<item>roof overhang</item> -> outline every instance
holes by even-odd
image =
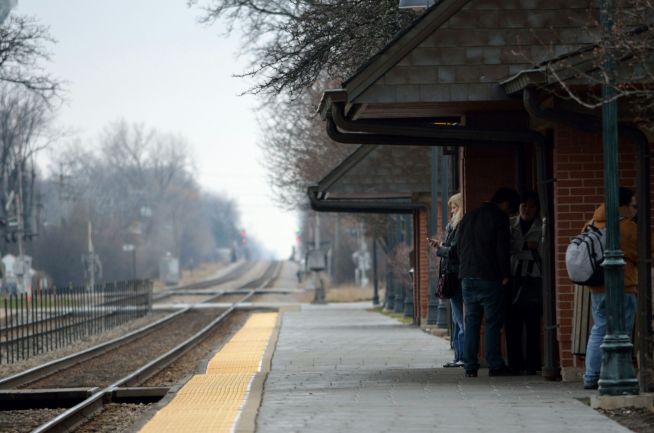
[[[314,186],[309,187],[308,193],[312,209],[319,211],[365,213],[411,213],[426,205],[413,199],[417,196],[430,190],[428,184],[416,187],[416,183],[409,180],[412,176],[421,179],[430,177],[430,165],[425,163],[424,158],[404,146],[393,149],[384,146],[368,145],[361,145]],[[411,164],[410,158],[414,159],[414,173],[411,169],[407,175],[406,166]],[[403,153],[404,158],[395,158],[398,151]],[[396,170],[395,166],[405,168],[402,172]],[[374,172],[380,168],[385,172]],[[365,178],[364,182],[357,181]]]
[[[525,69],[499,83],[508,95],[516,95],[529,87],[537,87],[545,89],[552,89],[565,86],[578,88],[596,86],[603,82],[601,63],[599,51],[599,44],[594,44],[544,61],[534,68]],[[627,51],[623,56],[617,59],[615,73],[615,77],[633,77],[634,64],[630,61],[634,60],[633,53]],[[632,38],[640,44],[649,44],[654,43],[654,33],[649,25],[625,33],[626,37]],[[622,80],[631,84],[652,85],[651,74],[645,72],[643,81],[630,79]],[[654,57],[646,59],[637,59],[636,64],[641,63],[651,71],[654,66]]]
[[[414,202],[411,198],[393,197],[384,198],[380,197],[375,198],[355,197],[327,197],[327,195],[320,191],[318,185],[308,187],[308,192],[311,208],[316,211],[323,212],[364,213],[390,213],[395,214],[412,213],[422,208],[426,208],[427,204],[418,202]]]
[[[348,91],[344,89],[329,89],[324,92],[317,111],[323,120],[327,119],[331,113],[334,106],[339,104],[344,107],[343,112],[347,118],[355,120],[360,119],[431,119],[435,121],[458,122],[467,114],[494,111],[518,111],[523,109],[520,100],[513,99],[498,101],[463,101],[439,102],[391,103],[361,104],[353,104],[349,102]]]

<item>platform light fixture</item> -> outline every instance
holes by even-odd
[[[433,5],[433,0],[399,0],[399,9],[409,9],[418,10],[425,9]]]

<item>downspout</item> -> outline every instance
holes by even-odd
[[[432,139],[417,137],[407,137],[399,143],[397,136],[393,136],[377,134],[357,133],[344,133],[339,131],[331,115],[326,116],[326,130],[329,137],[333,140],[339,143],[364,145],[368,144],[379,145],[399,145],[432,146],[435,141]]]
[[[640,347],[639,356],[639,383],[641,391],[650,392],[653,386],[652,367],[652,343],[649,338],[652,334],[652,315],[651,276],[651,250],[650,205],[649,189],[650,167],[650,154],[649,143],[646,136],[637,128],[626,125],[619,125],[619,137],[630,141],[636,146],[637,160],[637,195],[638,207],[637,211],[638,227],[638,291],[639,343]],[[594,116],[560,110],[546,109],[539,106],[534,100],[534,95],[526,87],[523,91],[523,100],[525,108],[532,116],[555,123],[565,125],[583,132],[596,133],[602,128],[601,120]]]
[[[332,101],[330,109],[326,116],[328,133],[338,133],[330,136],[336,141],[347,143],[359,143],[393,145],[455,146],[476,145],[488,145],[518,143],[531,143],[536,145],[539,157],[538,184],[539,194],[544,198],[542,206],[544,212],[550,212],[549,196],[546,192],[550,181],[547,177],[546,164],[547,149],[550,144],[547,138],[538,132],[531,130],[510,131],[504,130],[489,130],[458,126],[421,126],[409,125],[405,122],[362,120],[348,120],[344,114],[345,106],[343,102]],[[553,238],[550,234],[544,240],[545,255],[543,265],[545,269],[544,282],[550,302],[544,303],[544,315],[551,320],[546,322],[545,347],[546,355],[543,376],[546,380],[556,380],[560,378],[560,369],[556,367],[555,356],[556,337],[553,305],[554,301],[553,297],[550,253],[553,243]],[[552,219],[545,218],[543,227],[546,232]],[[346,132],[339,132],[335,126]]]

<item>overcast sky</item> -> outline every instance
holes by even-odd
[[[294,231],[297,224],[295,215],[279,210],[272,201],[265,170],[261,166],[262,155],[256,144],[258,133],[254,110],[258,102],[253,96],[237,96],[249,86],[244,79],[234,78],[233,74],[245,71],[244,62],[237,57],[239,40],[237,36],[223,38],[224,29],[218,24],[206,26],[196,23],[201,11],[187,8],[185,0],[19,0],[16,12],[35,16],[41,23],[50,27],[51,35],[58,41],[52,48],[52,62],[47,66],[52,73],[67,82],[67,103],[62,108],[59,123],[76,131],[82,139],[95,140],[106,125],[121,118],[131,122],[140,122],[164,132],[176,133],[186,137],[192,146],[200,183],[208,190],[221,192],[237,200],[241,213],[243,226],[280,257],[289,257],[294,239]]]

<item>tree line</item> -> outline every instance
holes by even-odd
[[[32,18],[9,13],[15,2],[0,0],[0,228],[4,235],[0,239],[1,254],[18,253],[20,243],[31,257],[33,266],[58,285],[81,283],[88,278],[88,267],[81,260],[92,248],[99,257],[104,280],[157,277],[161,257],[168,253],[179,259],[182,266],[191,267],[206,261],[233,258],[240,253],[240,216],[236,202],[221,195],[206,191],[198,184],[186,140],[183,136],[155,130],[144,125],[121,120],[109,124],[96,141],[84,142],[60,130],[56,122],[56,114],[65,96],[63,81],[47,73],[48,48],[54,41],[45,27]],[[48,147],[54,155],[49,168],[38,166],[36,155]],[[248,249],[258,249],[256,243],[249,241]]]

